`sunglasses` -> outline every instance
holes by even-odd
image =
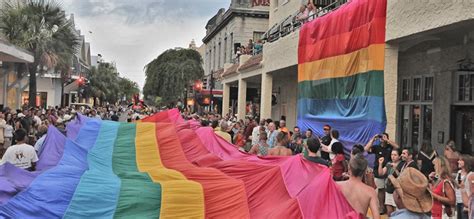
[[[324,128],[323,130],[325,131],[329,131],[331,129]]]

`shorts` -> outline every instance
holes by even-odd
[[[385,187],[385,179],[375,178],[374,177],[375,184],[378,190],[379,189],[384,189]]]
[[[394,201],[393,194],[387,193],[386,191],[385,196],[385,203],[383,204],[391,206],[396,207],[396,205]]]

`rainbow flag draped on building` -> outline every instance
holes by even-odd
[[[342,218],[354,212],[332,179],[328,168],[306,160],[300,156],[284,157],[259,157],[240,152],[235,147],[216,135],[210,127],[201,127],[195,122],[182,120],[177,110],[163,112],[147,118],[138,123],[123,123],[96,120],[80,116],[68,125],[67,139],[55,140],[47,140],[44,147],[52,154],[62,154],[60,158],[33,175],[26,171],[20,171],[7,163],[0,166],[0,185],[10,185],[0,187],[0,218]],[[51,136],[62,134],[52,131]],[[11,179],[18,179],[14,184]],[[21,182],[17,181],[26,178]]]
[[[386,13],[386,0],[353,0],[333,12],[305,24],[300,30],[298,56],[298,125],[304,130],[310,128],[319,136],[323,136],[322,129],[325,123],[340,131],[340,139],[349,150],[355,143],[365,144],[376,134],[381,133],[385,130],[386,122],[384,103],[384,53]]]

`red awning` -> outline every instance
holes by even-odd
[[[212,94],[215,95],[222,95],[223,93],[223,91],[221,90],[212,90]],[[200,93],[203,95],[209,95],[211,94],[210,90],[206,89],[203,89]]]

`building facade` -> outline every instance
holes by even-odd
[[[203,57],[204,63],[205,76],[203,80],[204,90],[210,90],[213,83],[213,90],[221,94],[223,89],[220,77],[224,74],[224,70],[240,62],[240,47],[248,47],[249,41],[256,42],[260,39],[268,28],[269,6],[269,2],[260,0],[232,0],[229,9],[220,9],[215,16],[210,19],[206,25],[206,36],[202,39],[205,46],[205,52]],[[234,107],[233,115],[236,111],[237,102],[236,91],[234,95],[229,95],[229,97],[233,97],[231,101]],[[222,105],[226,100],[218,98],[213,100]],[[250,88],[250,93],[254,93],[254,98],[258,97],[255,89]],[[225,114],[230,113],[224,105],[222,112]],[[237,91],[237,84],[234,84],[232,90]]]
[[[386,36],[384,78],[384,96],[387,121],[386,132],[404,147],[420,148],[423,142],[429,142],[441,153],[447,140],[454,140],[458,150],[464,153],[472,153],[474,141],[474,34],[472,30],[474,26],[473,1],[428,1],[411,1],[387,0]],[[293,26],[292,19],[306,1],[294,0],[271,0],[269,10],[269,20],[267,30],[263,38],[267,39],[263,47],[263,56],[257,59],[251,57],[241,56],[238,64],[225,65],[222,71],[223,97],[223,115],[234,107],[232,96],[238,97],[237,112],[239,118],[244,118],[248,111],[246,107],[248,87],[256,87],[259,98],[259,114],[261,118],[278,119],[285,115],[288,126],[296,125],[298,92],[297,87],[297,73],[299,32],[297,26]],[[347,1],[315,1],[316,6],[329,6],[328,11],[336,9]],[[213,62],[207,65],[214,66]]]
[[[61,105],[61,101],[63,100],[64,105],[67,105],[75,100],[76,102],[83,101],[79,97],[80,88],[77,85],[76,80],[80,77],[85,77],[90,73],[91,63],[90,43],[85,41],[85,36],[81,34],[81,30],[75,29],[76,36],[79,42],[78,50],[76,52],[71,61],[72,65],[70,71],[62,75],[53,69],[48,70],[46,73],[40,74],[37,78],[37,105],[44,107]],[[23,90],[21,93],[21,97],[20,101],[22,105],[28,101],[28,79],[23,77]],[[72,13],[69,18],[75,28],[74,17]]]
[[[247,106],[249,101],[253,101],[248,96],[249,87],[255,89],[258,97],[251,105],[257,105],[256,110],[260,118],[267,118],[278,119],[285,118],[288,127],[295,126],[297,117],[298,81],[298,59],[297,61],[299,36],[298,27],[294,21],[302,5],[307,3],[307,1],[297,0],[271,0],[269,8],[269,18],[268,25],[262,39],[268,40],[263,44],[263,55],[259,57],[250,57],[242,56],[239,64],[226,66],[222,79],[224,95],[223,102],[223,114],[234,107],[232,96],[238,97],[237,104],[237,114],[239,119],[243,119],[249,110]],[[315,1],[316,7],[324,7],[332,4],[338,1]],[[233,87],[236,87],[233,92]]]
[[[410,4],[405,4],[406,1],[388,0],[387,11],[387,21],[385,67],[385,96],[388,125],[387,130],[396,135],[399,143],[404,146],[419,149],[424,141],[431,142],[432,146],[441,153],[447,140],[455,140],[457,149],[463,153],[472,154],[473,150],[474,112],[474,14],[472,10],[474,2],[470,1],[452,1],[448,4],[444,1],[432,1],[428,4],[424,1],[410,1]]]
[[[25,75],[27,70],[26,65],[34,61],[34,56],[29,52],[23,49],[17,47],[13,45],[4,39],[0,38],[0,110],[6,107],[14,108],[18,108],[21,104],[20,100],[21,94],[27,81],[21,80],[22,75]]]

